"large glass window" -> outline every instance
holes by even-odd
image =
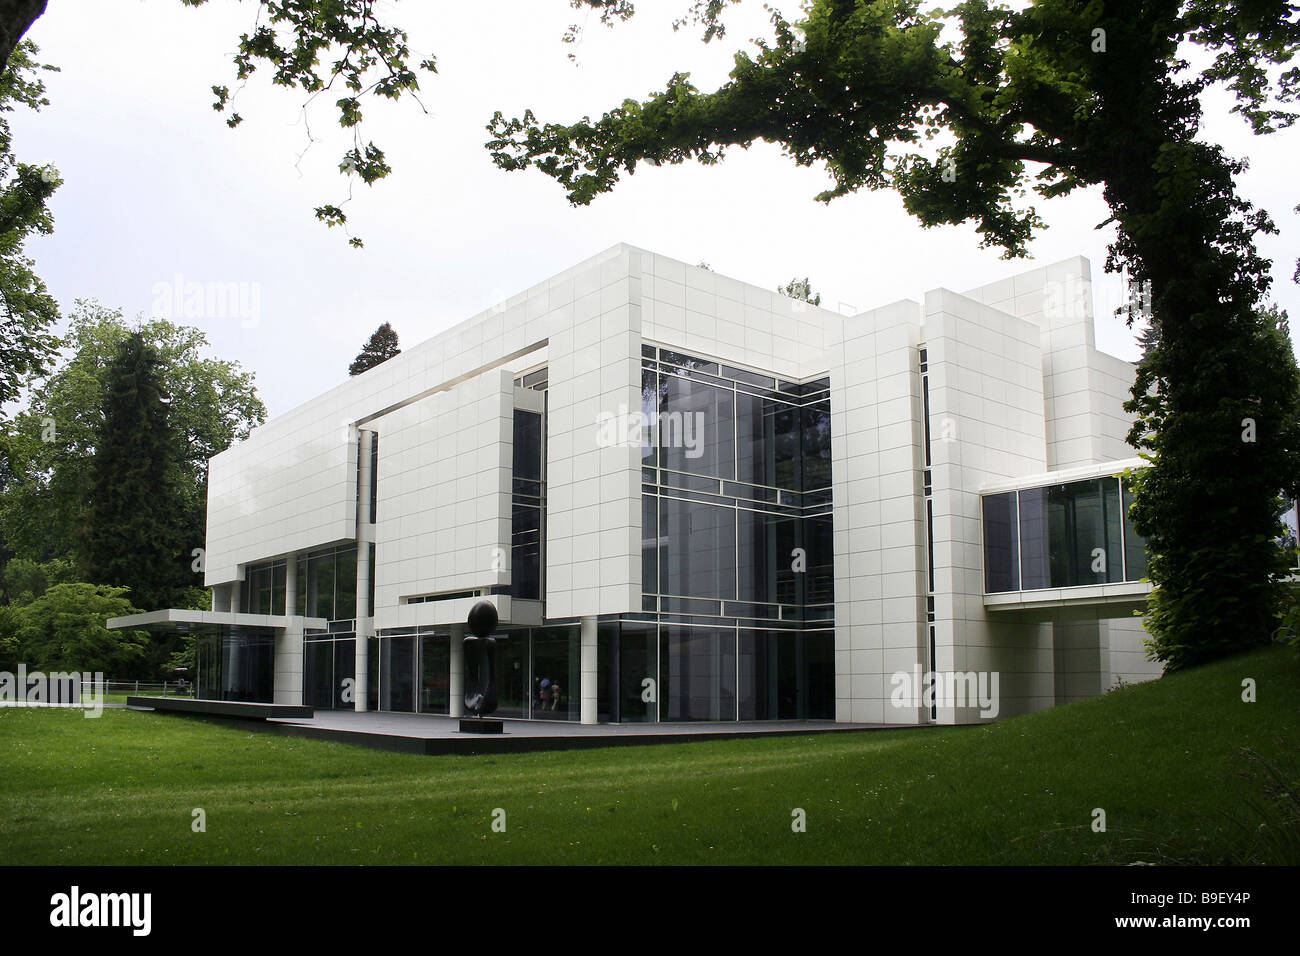
[[[654,370],[642,368],[642,391],[641,395],[642,409],[642,464],[648,468],[658,465],[658,440],[657,415],[662,399],[658,375]]]
[[[803,470],[801,490],[808,491],[830,487],[832,474],[830,407],[828,400],[805,406],[802,410],[802,454]]]
[[[576,626],[533,629],[531,637],[532,649],[532,718],[537,719],[577,720],[580,716],[580,629]]]
[[[336,570],[336,555],[333,551],[310,556],[307,561],[307,604],[310,616],[330,619],[334,619],[334,590]]]
[[[421,713],[450,714],[450,633],[439,633],[420,637],[420,684],[419,709]]]
[[[380,709],[385,711],[404,712],[415,712],[415,697],[414,692],[416,639],[412,637],[393,637],[381,639],[380,698]]]
[[[744,482],[782,488],[798,489],[801,451],[801,414],[798,406],[740,391],[737,395],[737,480]]]
[[[355,548],[349,548],[338,552],[336,560],[335,608],[331,619],[343,620],[356,619],[356,588],[357,556]]]
[[[736,631],[732,629],[668,625],[660,628],[660,678],[658,690],[662,704],[661,719],[671,721],[731,721],[736,719]]]
[[[539,600],[542,595],[542,568],[544,501],[543,460],[543,420],[540,414],[517,409],[514,413],[513,478],[511,549],[511,595],[517,598]]]
[[[1146,576],[1148,559],[1144,538],[1137,531],[1131,515],[1134,494],[1131,482],[1127,480],[1122,480],[1122,505],[1123,509],[1126,569],[1125,580],[1139,580]]]
[[[515,490],[534,495],[540,494],[534,483],[542,480],[541,467],[541,414],[515,409],[513,421],[513,474]]]
[[[662,400],[658,420],[658,433],[663,467],[673,470],[722,478],[733,478],[735,470],[734,420],[734,390],[676,375],[662,375]]]
[[[337,709],[354,709],[356,696],[356,674],[355,670],[356,658],[356,638],[332,640],[334,663],[333,707]]]
[[[642,413],[655,424],[643,452],[642,554],[644,610],[658,614],[657,622],[623,622],[605,654],[610,670],[610,711],[616,720],[736,720],[738,715],[738,627],[751,635],[740,663],[745,712],[753,719],[791,713],[833,717],[834,544],[832,535],[829,378],[801,384],[643,343]],[[826,629],[813,638],[788,629],[810,621]],[[770,643],[762,622],[785,628]]]
[[[528,696],[529,632],[527,628],[507,630],[497,636],[495,653],[496,671],[496,687],[498,695],[498,705],[495,716],[502,717],[523,718],[528,717]]]
[[[800,572],[794,570],[796,558],[795,550],[799,545],[797,534],[800,519],[790,516],[743,509],[737,510],[739,581],[737,596],[739,601],[790,604],[799,602],[797,582]]]
[[[306,695],[305,703],[310,706],[324,709],[332,707],[334,698],[334,659],[332,641],[308,641],[303,644],[304,662],[304,679]]]
[[[356,583],[356,570],[357,564],[356,545],[332,548],[299,556],[295,573],[297,577],[296,614],[331,620],[351,620],[357,618]],[[371,572],[373,576],[374,562],[373,545],[368,545],[371,549]]]
[[[985,584],[988,593],[1090,585],[1142,579],[1146,570],[1145,542],[1133,527],[1127,514],[1132,492],[1115,476],[982,496]]]
[[[222,636],[220,650],[219,700],[271,703],[273,699],[274,639],[270,635],[225,632]]]
[[[240,610],[247,613],[269,615],[283,615],[285,611],[286,587],[286,562],[282,561],[250,566],[245,570],[245,577],[241,591]]]
[[[511,595],[518,598],[538,600],[540,596],[541,547],[541,523],[542,509],[539,502],[532,503],[515,496],[512,510]]]
[[[663,543],[660,556],[661,593],[681,596],[720,599],[734,599],[736,595],[736,526],[735,509],[663,496],[660,500],[660,526]]]
[[[619,714],[617,719],[623,722],[652,722],[658,719],[658,640],[657,627],[652,623],[624,622],[620,629],[618,658]]]
[[[642,498],[643,506],[642,555],[643,591],[648,594],[654,594],[659,592],[658,569],[658,553],[660,541],[658,507],[659,498],[655,496],[646,494]]]
[[[740,685],[739,720],[771,719],[796,719],[799,715],[800,679],[796,633],[764,630],[740,630],[739,635],[739,675]]]
[[[1023,589],[1027,590],[1114,582],[1122,578],[1121,523],[1118,482],[1113,478],[1088,480],[1020,491],[1019,498]]]
[[[1019,551],[1016,492],[987,495],[982,498],[984,539],[985,588],[989,593],[1019,590]]]
[[[804,518],[802,522],[803,530],[802,545],[806,551],[807,569],[804,579],[806,589],[802,600],[808,605],[828,605],[834,603],[834,548],[832,516],[828,513]]]

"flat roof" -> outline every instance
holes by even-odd
[[[283,630],[300,625],[304,628],[325,630],[329,624],[325,618],[257,614],[189,609],[168,608],[131,615],[109,618],[106,623],[107,629],[133,629],[187,633],[193,631],[210,631],[224,626],[247,629]]]

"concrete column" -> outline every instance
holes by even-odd
[[[356,606],[355,695],[355,711],[360,712],[367,711],[373,705],[368,699],[368,638],[373,635],[373,609],[369,607],[368,583],[370,562],[369,557],[369,543],[358,539],[357,546]]]
[[[598,704],[597,642],[597,621],[595,616],[584,616],[580,620],[581,658],[580,719],[582,724],[597,724]]]
[[[368,654],[369,648],[367,636],[358,631],[356,637],[356,645],[354,659],[355,665],[354,708],[355,712],[365,712],[371,709],[371,703],[368,698]]]
[[[464,717],[464,652],[463,648],[465,625],[452,625],[450,636],[450,668],[449,683],[450,705],[449,714],[453,717]]]
[[[358,540],[362,539],[362,529],[369,526],[371,502],[371,491],[372,473],[371,462],[375,432],[363,429],[358,432],[360,439],[358,465],[359,480],[358,491],[357,534]]]
[[[370,544],[373,540],[374,526],[369,523],[371,488],[371,457],[375,432],[361,429],[358,465],[359,473],[359,489],[357,523],[356,599],[355,712],[366,712],[375,704],[368,699],[368,638],[374,635],[373,616],[374,609],[369,605],[370,556]]]
[[[273,701],[277,704],[301,705],[303,701],[303,666],[304,662],[303,629],[300,619],[296,625],[287,628],[275,637],[274,652],[274,668]]]
[[[286,555],[285,615],[290,616],[296,615],[297,562],[297,553]]]
[[[357,540],[356,586],[356,614],[359,624],[362,619],[369,621],[373,618],[373,610],[369,605],[370,551],[369,541]]]
[[[233,581],[229,586],[230,602],[229,611],[237,613],[241,611],[242,589],[242,581]]]

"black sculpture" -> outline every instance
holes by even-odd
[[[479,601],[471,608],[466,622],[471,635],[464,638],[464,650],[466,677],[464,696],[465,709],[472,717],[460,719],[461,732],[488,733],[503,733],[503,721],[483,719],[497,710],[497,696],[495,682],[495,639],[490,636],[497,626],[498,616],[495,606],[490,601]]]

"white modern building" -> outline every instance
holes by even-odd
[[[1078,257],[961,294],[943,289],[850,316],[824,309],[621,244],[448,330],[263,426],[211,462],[206,556],[211,612],[166,610],[115,621],[114,625],[187,628],[199,633],[202,696],[457,716],[464,684],[461,645],[468,608],[484,597],[498,605],[500,715],[590,722],[799,719],[870,723],[966,722],[1038,710],[1159,674],[1142,649],[1145,549],[1126,518],[1125,469],[1140,465],[1124,442],[1133,365],[1095,349],[1088,261]],[[899,676],[994,675],[997,703],[902,693]]]

